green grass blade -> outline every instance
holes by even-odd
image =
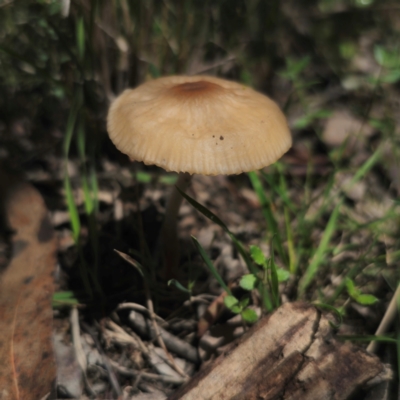
[[[269,294],[268,291],[266,282],[262,282],[260,281],[257,285],[257,289],[259,293],[262,300],[264,309],[268,312],[272,312],[274,308]]]
[[[354,176],[351,180],[349,184],[349,187],[353,186],[356,183],[366,175],[376,163],[380,160],[382,153],[382,147],[378,147],[376,150],[364,164],[358,169]]]
[[[256,267],[254,265],[248,253],[245,249],[243,245],[235,236],[235,235],[228,230],[227,232],[230,238],[234,244],[236,248],[244,260],[249,271],[254,274],[258,272]]]
[[[94,204],[89,186],[89,185],[85,172],[84,172],[81,177],[81,183],[83,192],[84,202],[85,211],[87,215],[91,215],[94,211]]]
[[[284,211],[285,223],[287,240],[288,244],[289,266],[289,270],[291,274],[295,274],[297,270],[297,260],[295,247],[293,237],[293,232],[290,223],[290,218],[289,213],[287,207],[284,207]]]
[[[343,314],[335,307],[329,304],[317,302],[315,303],[313,303],[315,307],[319,307],[325,310],[327,310],[332,312],[337,316],[339,323],[336,325],[335,325],[337,329],[342,325],[343,321]]]
[[[205,251],[201,245],[198,241],[194,236],[191,236],[196,248],[199,252],[201,256],[206,264],[208,268],[214,277],[218,282],[223,289],[231,296],[232,296],[232,292],[231,291],[225,283]]]
[[[79,302],[72,291],[59,291],[61,292],[56,292],[53,294],[52,303],[52,307],[54,308],[58,308],[66,306],[74,306],[79,305]]]
[[[299,291],[300,295],[303,295],[308,286],[311,282],[315,276],[327,250],[329,242],[332,236],[336,229],[336,225],[339,214],[340,208],[342,204],[342,200],[340,200],[333,211],[327,225],[322,237],[321,241],[303,277],[300,282],[299,287]]]
[[[89,177],[90,189],[92,194],[95,214],[97,215],[99,210],[99,202],[98,195],[99,191],[98,186],[98,181],[96,171],[93,165],[90,168]]]
[[[78,150],[81,162],[85,163],[86,159],[86,155],[85,140],[86,142],[85,134],[85,130],[84,121],[82,115],[80,115],[79,122],[78,122],[76,139],[77,145]]]
[[[264,217],[267,223],[268,228],[273,235],[278,232],[277,224],[275,219],[271,210],[271,202],[267,198],[264,192],[264,188],[256,172],[252,171],[247,173],[252,184],[253,188],[257,195],[259,199]]]
[[[244,248],[242,244],[221,220],[213,213],[188,195],[182,191],[177,187],[176,188],[179,192],[194,208],[212,221],[221,227],[227,233],[245,262],[247,267],[251,273],[255,274],[258,272],[253,263],[248,253]]]
[[[281,198],[283,202],[293,213],[297,212],[298,208],[290,199],[288,195],[287,190],[282,189],[282,187],[275,184],[271,176],[263,171],[259,171],[262,177],[275,193]]]
[[[264,191],[264,188],[256,172],[251,170],[248,174],[253,187],[258,197],[262,207],[262,211],[267,224],[267,226],[271,234],[276,236],[276,240],[274,241],[275,247],[284,264],[287,265],[287,257],[285,252],[283,248],[282,240],[279,232],[277,223],[274,217],[271,207],[271,202],[267,198]]]
[[[398,376],[399,382],[400,380],[400,283],[398,283],[397,288],[394,294],[395,297],[396,295],[396,301],[397,311],[396,316],[397,314],[396,323],[396,340],[397,356]]]
[[[176,288],[184,293],[191,295],[191,291],[185,287],[178,281],[176,279],[172,279],[167,282],[168,286],[175,286]]]
[[[213,222],[220,226],[222,228],[227,232],[230,232],[228,228],[222,220],[209,210],[177,187],[176,187],[180,194],[197,210]]]
[[[383,335],[379,336],[371,335],[337,335],[337,338],[343,340],[348,340],[352,341],[365,342],[378,341],[378,342],[395,344],[397,341],[395,338]]]
[[[81,227],[79,215],[77,207],[74,200],[73,193],[69,176],[65,171],[64,185],[65,195],[66,193],[67,208],[69,213],[73,237],[75,244],[78,244],[80,235],[80,231]]]
[[[77,44],[78,56],[79,60],[83,60],[84,59],[85,51],[85,29],[83,16],[79,17],[76,23],[76,40]]]
[[[67,122],[65,135],[63,147],[64,152],[64,156],[67,161],[68,157],[71,143],[74,130],[75,122],[76,124],[77,111],[73,105],[70,111]]]
[[[272,238],[270,248],[271,246],[271,257],[269,261],[269,265],[271,280],[271,290],[274,308],[280,307],[279,306],[279,282],[278,278],[277,269],[274,258],[274,252],[272,251],[273,243],[274,238]]]

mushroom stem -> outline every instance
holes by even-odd
[[[176,188],[178,187],[181,191],[185,191],[189,185],[191,180],[191,175],[188,173],[179,172],[178,179],[176,185],[174,186],[167,202],[165,218],[163,223],[161,235],[162,235],[162,244],[163,248],[162,251],[166,278],[169,279],[175,277],[179,261],[179,244],[177,228],[177,219],[183,198]]]

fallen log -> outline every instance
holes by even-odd
[[[224,399],[245,400],[270,400],[274,399],[285,400],[305,399],[310,400],[337,400],[346,399],[365,383],[380,374],[384,368],[379,359],[357,346],[350,343],[343,343],[335,339],[328,320],[313,306],[303,303],[286,303],[269,316],[265,317],[229,347],[229,349],[212,363],[199,372],[184,386],[171,395],[167,400],[220,400]]]

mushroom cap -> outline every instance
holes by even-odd
[[[284,115],[276,104],[266,96],[261,94],[242,84],[208,76],[169,76],[147,82],[134,89],[125,90],[111,105],[108,115],[108,131],[111,139],[119,150],[128,155],[131,159],[159,166],[168,171],[195,173],[206,175],[233,174],[260,169],[278,160],[290,147],[292,143],[291,135]]]

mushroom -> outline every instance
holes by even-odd
[[[214,175],[223,174],[236,174],[260,169],[275,162],[290,148],[292,141],[291,136],[285,117],[277,105],[271,99],[242,84],[209,76],[169,76],[147,82],[134,89],[125,90],[112,104],[108,114],[108,130],[110,138],[118,149],[134,160],[161,167],[168,171],[177,171],[179,175],[176,186],[183,190],[188,186],[192,174]],[[164,251],[164,260],[167,265],[167,271],[175,268],[178,261],[177,217],[182,198],[174,187],[166,206],[167,207],[162,232]]]

